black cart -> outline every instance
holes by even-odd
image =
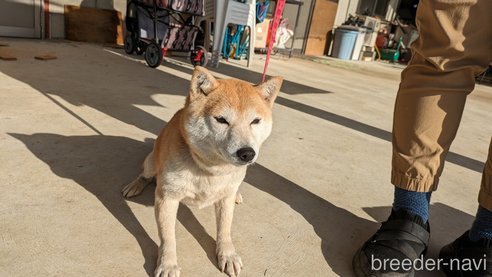
[[[126,53],[131,54],[135,53],[139,55],[143,54],[147,63],[150,67],[154,68],[160,65],[164,55],[170,52],[190,52],[190,61],[194,66],[198,65],[205,66],[207,62],[207,52],[202,43],[197,43],[199,39],[203,39],[203,32],[201,28],[195,25],[197,17],[204,15],[204,0],[129,0],[127,4],[126,25],[127,30],[124,43],[124,48]]]

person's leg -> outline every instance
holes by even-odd
[[[473,241],[477,241],[483,239],[492,240],[492,172],[492,139],[491,139],[488,156],[483,172],[482,178],[481,187],[478,200],[479,200],[479,207],[476,218],[470,231],[469,237]]]
[[[448,276],[473,277],[478,277],[492,276],[492,259],[491,255],[492,251],[492,196],[491,192],[492,186],[492,140],[491,140],[488,157],[483,173],[481,187],[479,195],[479,206],[476,217],[471,229],[451,243],[443,247],[438,257],[444,261],[444,265],[443,269]],[[452,261],[459,261],[463,266],[468,261],[472,262],[474,266],[470,268],[458,268],[449,266]]]
[[[392,270],[382,271],[370,267],[372,258],[389,259],[396,258],[400,260],[404,258],[415,259],[426,251],[429,236],[427,220],[428,212],[428,201],[423,201],[423,196],[437,188],[446,155],[458,129],[467,95],[474,89],[474,75],[487,66],[492,57],[492,28],[483,26],[492,10],[492,1],[484,0],[464,0],[460,1],[438,0],[422,0],[419,4],[417,15],[417,24],[420,36],[412,46],[413,56],[408,67],[402,72],[402,79],[395,104],[393,134],[393,153],[391,181],[396,188],[394,205],[392,214],[373,237],[364,244],[354,257],[353,265],[357,276],[385,276],[393,274]],[[404,270],[400,269],[400,276],[413,276],[413,270]]]
[[[486,208],[481,205],[479,205],[474,222],[469,232],[469,239],[472,241],[478,241],[482,239],[492,240],[492,212]]]
[[[395,105],[393,135],[392,183],[396,186],[395,192],[394,209],[405,209],[409,212],[420,216],[426,223],[428,216],[428,202],[424,201],[423,191],[429,193],[436,189],[444,166],[444,160],[457,131],[467,95],[474,87],[474,75],[487,67],[491,59],[492,51],[492,27],[477,29],[488,16],[492,8],[492,1],[476,0],[466,1],[421,1],[418,18],[420,36],[413,48],[417,53],[412,63],[402,75],[402,80]],[[482,219],[488,216],[481,210]],[[436,35],[439,30],[442,35]]]
[[[422,220],[422,222],[427,223],[429,216],[429,205],[431,196],[431,192],[418,192],[410,191],[396,187],[395,186],[394,196],[394,200],[392,209],[395,211],[404,210],[411,214],[419,216]]]

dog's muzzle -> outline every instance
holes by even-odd
[[[247,163],[253,160],[256,154],[256,153],[253,148],[249,147],[245,147],[240,149],[235,153],[241,162]]]

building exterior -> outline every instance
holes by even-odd
[[[116,10],[122,12],[123,16],[126,10],[126,0],[2,0],[0,3],[0,36],[22,37],[31,38],[64,38],[65,34],[64,23],[64,5],[73,5],[92,8]]]
[[[323,55],[327,54],[331,41],[331,35],[334,29],[344,23],[349,15],[362,14],[366,13],[372,16],[377,16],[382,19],[390,21],[395,18],[397,9],[401,0],[301,0],[300,12],[294,37],[294,54]],[[126,0],[1,0],[0,5],[0,36],[24,37],[33,38],[65,38],[64,5],[73,5],[83,7],[114,10],[121,12],[123,19],[126,11]],[[294,29],[294,23],[299,6],[286,4],[283,16],[289,18],[290,28]],[[274,7],[275,0],[270,0]],[[286,45],[291,45],[289,41]]]

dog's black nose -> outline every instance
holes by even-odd
[[[255,152],[253,148],[249,147],[245,147],[240,149],[236,153],[240,160],[244,162],[250,162],[254,158],[256,153]]]

